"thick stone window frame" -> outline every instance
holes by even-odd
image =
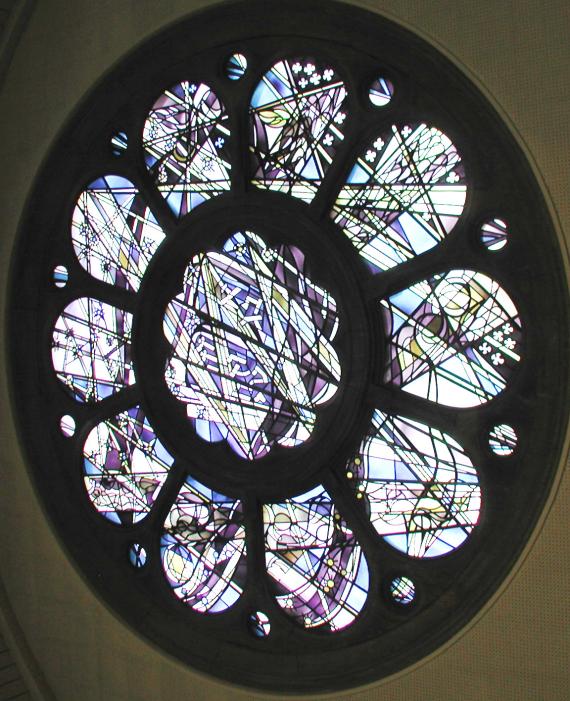
[[[88,96],[53,149],[38,179],[20,235],[12,271],[11,336],[15,402],[35,481],[61,539],[99,594],[137,630],[198,669],[233,682],[279,691],[333,690],[375,680],[421,658],[459,629],[494,591],[522,549],[544,502],[556,467],[566,420],[567,365],[564,349],[568,335],[567,292],[553,227],[538,187],[514,139],[485,100],[454,67],[424,43],[390,22],[365,12],[335,4],[290,2],[282,11],[252,2],[226,5],[198,14],[159,35],[119,64]],[[101,287],[80,270],[64,240],[77,194],[104,169],[133,174],[164,228],[176,228],[166,207],[145,176],[136,142],[149,107],[161,90],[180,79],[211,81],[224,97],[234,130],[231,203],[204,205],[192,215],[196,221],[252,208],[246,219],[270,227],[264,208],[330,231],[327,210],[356,154],[382,121],[385,125],[407,118],[427,120],[448,134],[461,152],[470,176],[468,201],[458,228],[437,249],[410,262],[404,275],[398,268],[373,277],[354,261],[351,275],[367,275],[363,305],[350,290],[343,302],[361,309],[354,323],[363,337],[352,336],[352,357],[362,345],[366,350],[357,359],[353,392],[345,392],[347,407],[363,403],[430,423],[460,439],[479,469],[485,500],[480,525],[461,549],[444,558],[418,562],[401,556],[374,535],[335,474],[329,485],[364,547],[375,554],[370,563],[372,583],[367,606],[357,623],[334,636],[305,631],[278,617],[264,583],[262,542],[258,532],[247,541],[253,559],[258,558],[242,601],[224,616],[207,619],[175,602],[159,576],[156,532],[179,483],[172,479],[145,524],[124,532],[103,522],[85,498],[78,462],[83,439],[100,413],[97,407],[71,405],[54,378],[48,349],[53,323],[66,301]],[[506,391],[483,408],[457,411],[405,396],[383,385],[381,375],[383,351],[382,322],[370,300],[385,296],[432,272],[468,266],[498,279],[514,297],[526,329],[526,358]],[[353,98],[353,116],[343,146],[311,207],[248,187],[247,106],[255,82],[276,58],[297,53],[321,55],[343,71]],[[507,219],[513,236],[504,252],[489,254],[479,242],[479,226],[494,215]],[[515,455],[506,459],[492,456],[486,444],[489,428],[504,421],[516,426],[520,439]],[[386,584],[397,574],[409,575],[419,584],[416,606],[403,610],[390,605]],[[367,105],[366,89],[380,70],[398,86],[392,105],[381,115]],[[245,623],[250,610],[273,610],[271,636],[260,641],[251,636]],[[242,51],[251,61],[245,78],[231,86],[223,74],[224,61],[232,51]],[[282,475],[263,496],[276,499],[290,489],[287,457],[275,458],[274,471]],[[147,546],[149,564],[138,571],[129,566],[127,551],[134,539]],[[370,414],[363,411],[356,422],[347,410],[346,445],[363,433]],[[58,419],[72,407],[79,430],[70,441],[58,433]],[[306,487],[324,467],[323,448],[314,443],[305,452],[315,472],[306,478]],[[51,276],[55,265],[64,263],[72,273],[68,287],[56,291]],[[130,145],[119,162],[108,147],[113,134],[126,132]],[[238,485],[252,515],[260,506],[255,492]],[[105,300],[123,302],[125,295],[104,288]],[[196,444],[209,459],[223,448]],[[320,440],[340,429],[332,417]],[[104,415],[121,402],[109,400]],[[143,369],[148,355],[134,359]],[[144,320],[136,333],[145,336]]]

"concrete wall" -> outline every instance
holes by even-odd
[[[31,485],[15,439],[3,371],[0,389],[2,405],[0,515],[2,538],[0,572],[5,589],[0,595],[5,634],[23,665],[32,694],[48,699],[51,691],[59,701],[158,701],[166,698],[260,700],[263,696],[228,688],[199,676],[168,658],[123,626],[91,592],[66,556],[46,522]],[[361,0],[357,4],[392,17],[430,41],[468,73],[498,109],[522,144],[548,197],[562,237],[570,233],[570,200],[568,193],[570,142],[570,5],[564,0]],[[508,583],[470,627],[430,659],[374,687],[337,696],[356,701],[409,699],[550,701],[567,699],[570,613],[569,578],[570,476],[563,476],[535,536]],[[3,87],[0,115],[2,140],[0,258],[3,303],[12,241],[33,179],[49,145],[80,98],[100,76],[133,46],[164,26],[213,0],[39,0],[17,47]]]

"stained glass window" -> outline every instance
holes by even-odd
[[[513,565],[545,502],[554,474],[566,407],[568,317],[555,231],[530,167],[483,97],[446,60],[384,19],[321,0],[313,27],[306,3],[291,0],[286,6],[247,0],[194,16],[119,65],[86,102],[54,147],[34,190],[13,265],[11,332],[14,398],[40,494],[67,549],[108,604],[152,641],[202,672],[276,693],[328,692],[395,673],[444,642],[473,616]]]

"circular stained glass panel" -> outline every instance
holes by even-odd
[[[555,472],[566,412],[568,318],[563,268],[548,210],[519,147],[487,102],[459,71],[432,48],[387,20],[337,4],[290,2],[285,9],[261,2],[232,3],[189,18],[117,64],[70,120],[37,179],[15,260],[10,320],[15,403],[34,475],[55,527],[93,587],[124,619],[167,651],[200,670],[223,679],[278,692],[330,691],[372,681],[411,664],[440,645],[469,620],[509,572],[540,513]],[[511,424],[526,437],[517,450],[518,470],[502,475],[490,450],[504,456],[514,449]],[[376,81],[365,105],[361,99],[386,64],[391,80]],[[502,201],[505,219],[480,223]],[[544,361],[544,337],[553,355]]]

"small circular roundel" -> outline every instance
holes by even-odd
[[[374,681],[422,658],[456,634],[492,594],[517,559],[540,513],[555,473],[565,423],[567,294],[555,233],[538,186],[519,147],[494,110],[459,70],[426,43],[385,19],[343,4],[294,0],[284,5],[255,1],[230,3],[189,17],[126,57],[94,88],[64,128],[35,184],[14,258],[10,318],[13,395],[32,472],[55,528],[98,595],[148,639],[195,668],[224,680],[276,692],[332,691]]]

